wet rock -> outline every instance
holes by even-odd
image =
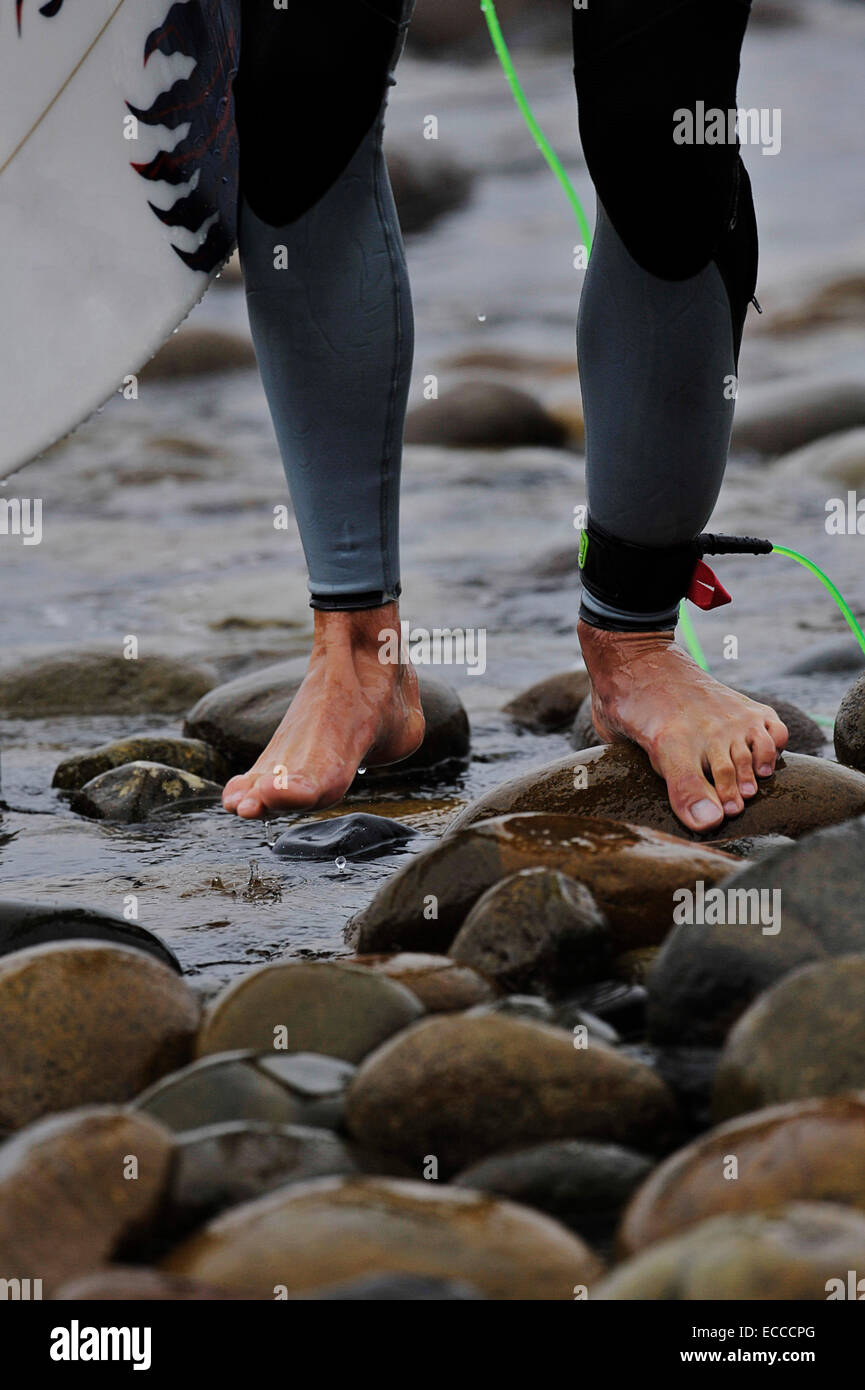
[[[208,1056],[164,1078],[138,1097],[134,1106],[175,1132],[185,1132],[234,1121],[335,1128],[342,1119],[344,1094],[355,1069],[348,1063],[312,1053],[262,1054],[243,1050]]]
[[[798,1200],[830,1201],[865,1211],[865,1091],[855,1094],[775,1106],[735,1119],[718,1127],[664,1160],[640,1188],[624,1216],[619,1238],[622,1251],[631,1254],[666,1239],[710,1217],[726,1213],[768,1209],[780,1203]],[[731,1158],[736,1162],[736,1179],[730,1180]]]
[[[744,836],[727,839],[716,842],[719,849],[738,858],[746,859],[755,862],[772,854],[777,850],[797,843],[787,835],[764,835],[762,836]]]
[[[176,973],[143,951],[82,941],[67,945],[40,945],[0,958],[0,1129],[16,1129],[47,1113],[100,1102],[126,1102],[154,1080],[188,1061],[198,1021],[198,1006]]]
[[[289,859],[333,861],[337,857],[369,857],[379,851],[384,852],[417,836],[419,832],[406,824],[389,818],[363,813],[352,814],[299,823],[280,835],[273,846],[274,853],[281,858]]]
[[[707,1220],[685,1233],[655,1245],[621,1265],[591,1291],[590,1297],[601,1300],[766,1300],[773,1301],[826,1300],[830,1279],[845,1278],[847,1269],[861,1269],[865,1263],[865,1215],[830,1203],[791,1203],[770,1214],[758,1213],[724,1215]]]
[[[748,689],[739,691],[755,702],[770,705],[787,727],[789,736],[786,752],[813,755],[822,754],[826,741],[826,735],[818,724],[793,703],[770,693]],[[599,746],[599,736],[592,723],[591,708],[591,697],[587,696],[580,706],[571,733],[571,744],[577,751]]]
[[[541,996],[522,994],[512,994],[492,1002],[479,1005],[469,1011],[471,1016],[481,1016],[496,1015],[527,1020],[533,1022],[552,1024],[555,1020],[555,1011],[551,1004]]]
[[[224,1214],[174,1250],[162,1264],[168,1271],[272,1299],[278,1286],[293,1294],[364,1276],[408,1274],[468,1282],[490,1298],[514,1300],[571,1299],[575,1284],[592,1282],[600,1273],[598,1261],[579,1240],[548,1219],[511,1203],[460,1189],[424,1182],[339,1178],[321,1180],[274,1193]]]
[[[52,780],[52,787],[64,790],[78,790],[94,778],[112,769],[140,761],[165,765],[223,785],[230,775],[228,765],[218,752],[200,740],[144,734],[116,741],[67,758],[58,765]]]
[[[0,956],[38,945],[74,940],[101,940],[121,946],[143,950],[180,974],[181,967],[174,953],[155,935],[136,923],[92,908],[60,903],[35,904],[10,900],[0,900]]]
[[[615,978],[629,984],[644,985],[646,979],[659,951],[660,947],[645,947],[622,953],[614,959],[612,973]]]
[[[255,367],[256,359],[249,336],[230,333],[218,329],[195,327],[187,324],[173,334],[139,375],[148,381],[177,379]]]
[[[560,1140],[512,1152],[495,1154],[464,1170],[453,1179],[454,1185],[494,1194],[544,1212],[557,1220],[591,1244],[609,1241],[623,1208],[636,1189],[652,1171],[652,1160],[619,1145],[579,1140]]]
[[[197,1042],[197,1056],[238,1048],[275,1049],[279,1052],[317,1052],[355,1063],[388,1037],[422,1017],[424,1010],[417,997],[398,983],[372,971],[342,962],[290,962],[266,965],[247,974],[227,987],[206,1010]]]
[[[611,956],[610,931],[589,889],[555,869],[524,869],[489,888],[469,912],[450,948],[449,955],[495,980],[505,990],[523,990],[532,985],[542,992],[563,992],[570,986],[601,978],[609,965]]]
[[[162,1234],[171,1233],[172,1243],[221,1211],[252,1200],[276,1188],[324,1176],[357,1174],[360,1168],[345,1143],[329,1130],[296,1126],[280,1126],[248,1121],[215,1125],[183,1134],[177,1143],[161,1221]]]
[[[821,479],[831,482],[836,482],[847,488],[855,489],[865,483],[865,427],[831,434],[779,459],[772,472],[785,479],[808,482]]]
[[[198,1281],[169,1275],[154,1269],[138,1266],[111,1265],[65,1283],[53,1293],[53,1301],[89,1302],[94,1301],[170,1302],[191,1301],[234,1301],[246,1299],[248,1295],[225,1289],[215,1289]]]
[[[96,777],[72,794],[70,804],[72,811],[90,818],[126,823],[146,821],[156,814],[170,810],[196,810],[221,798],[222,786],[190,773],[157,763],[138,761],[115,768]]]
[[[758,994],[797,967],[822,958],[865,950],[865,927],[861,907],[865,886],[865,822],[859,819],[809,835],[791,847],[780,849],[754,865],[740,870],[723,885],[725,892],[749,892],[751,898],[725,896],[738,923],[681,923],[673,929],[661,950],[649,978],[649,1027],[653,1041],[672,1044],[721,1045],[730,1027]],[[760,910],[767,921],[773,914],[781,930],[764,930],[759,918]]]
[[[408,412],[405,440],[411,444],[433,444],[469,448],[510,448],[529,445],[562,448],[567,440],[567,433],[562,424],[553,418],[537,400],[526,392],[505,384],[480,380],[460,382],[442,391],[438,399],[425,401]]]
[[[172,1152],[171,1135],[146,1117],[107,1107],[79,1110],[46,1119],[21,1131],[0,1148],[0,1266],[5,1277],[42,1280],[42,1295],[49,1298],[58,1285],[104,1264],[124,1242],[155,1218],[166,1186]],[[137,1162],[136,1180],[129,1180],[130,1156]]]
[[[190,663],[166,657],[143,656],[133,661],[106,651],[76,651],[29,660],[16,667],[6,667],[0,674],[0,715],[11,718],[30,719],[64,715],[134,715],[159,712],[176,713],[201,697],[213,684],[213,673]]]
[[[380,1047],[359,1069],[349,1089],[346,1108],[347,1131],[360,1143],[422,1165],[427,1156],[435,1156],[443,1173],[450,1173],[507,1146],[521,1146],[562,1138],[592,1138],[659,1150],[670,1142],[674,1105],[665,1087],[651,1071],[592,1038],[587,1047],[575,1048],[573,1037],[559,1028],[498,1015],[476,1016],[434,1016]]]
[[[589,680],[587,670],[580,668],[553,675],[535,684],[507,703],[503,710],[517,726],[538,733],[556,732],[567,727],[573,720],[589,690]]]
[[[822,759],[787,753],[778,760],[774,776],[759,782],[760,789],[742,813],[703,835],[692,834],[672,813],[663,779],[654,772],[645,753],[631,743],[594,747],[554,761],[504,782],[465,808],[448,829],[449,834],[483,819],[518,812],[568,813],[580,816],[601,816],[645,826],[690,840],[716,840],[735,835],[783,834],[795,838],[817,827],[834,824],[865,812],[865,776]]]
[[[290,1295],[288,1301],[473,1301],[483,1300],[484,1295],[471,1284],[442,1277],[432,1277],[404,1274],[383,1274],[359,1278],[335,1285]]]
[[[848,634],[842,638],[809,649],[805,656],[784,667],[779,674],[784,676],[821,674],[854,673],[861,671],[865,665],[865,657],[852,634]]]
[[[819,378],[806,374],[752,385],[738,399],[731,443],[734,449],[751,449],[770,456],[785,453],[829,434],[865,425],[865,393],[862,381],[853,379]]]
[[[351,963],[365,967],[396,981],[417,996],[426,1011],[430,1013],[449,1012],[467,1009],[494,999],[497,994],[497,986],[474,969],[448,957],[419,953],[403,952],[395,955],[368,955],[354,958]]]
[[[713,884],[733,870],[737,862],[707,846],[695,845],[643,828],[586,817],[530,813],[485,821],[457,834],[449,834],[432,849],[420,853],[387,881],[368,905],[347,924],[346,938],[360,954],[403,949],[446,951],[472,908],[486,890],[521,869],[539,867],[558,870],[586,885],[609,924],[613,945],[617,952],[661,941],[670,928],[673,890],[700,879]]]
[[[641,1037],[645,1032],[647,992],[640,984],[619,980],[608,980],[580,988],[558,1004],[556,1011],[556,1023],[569,1030],[584,1022],[586,1014],[594,1016],[613,1028],[625,1038]]]
[[[305,660],[292,660],[273,665],[215,688],[191,710],[183,726],[186,736],[202,739],[222,752],[235,772],[245,772],[259,757],[283,717],[306,672]],[[419,749],[407,759],[389,768],[370,767],[355,785],[373,786],[387,780],[456,767],[466,761],[469,753],[469,727],[466,713],[456,693],[446,684],[419,671],[420,696],[427,726],[425,737]]]
[[[847,692],[842,701],[837,714],[834,727],[834,747],[839,762],[865,773],[865,676],[860,676]]]
[[[416,159],[412,150],[389,147],[387,154],[388,170],[402,230],[405,235],[424,230],[444,215],[462,206],[468,201],[474,182],[474,172],[451,158],[425,156]]]
[[[713,1111],[717,1121],[780,1102],[817,1095],[833,1095],[865,1085],[865,955],[850,955],[801,967],[763,993],[738,1020],[728,1038],[716,1072]]]

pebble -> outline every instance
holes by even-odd
[[[230,774],[227,764],[217,751],[200,740],[142,734],[115,741],[72,756],[62,761],[56,769],[52,781],[52,786],[62,790],[78,790],[94,778],[112,769],[140,761],[165,765],[223,785]]]
[[[491,381],[470,380],[460,382],[443,390],[437,399],[425,401],[409,410],[406,422],[405,440],[409,444],[433,444],[465,448],[514,448],[522,446],[564,447],[568,437],[566,429],[531,394],[512,386]]]
[[[89,818],[122,823],[141,822],[169,810],[186,811],[198,810],[221,799],[222,786],[185,771],[153,762],[137,761],[110,770],[95,777],[71,795],[70,806],[73,811]]]
[[[713,1112],[717,1121],[785,1101],[820,1095],[833,1095],[865,1086],[865,955],[848,955],[818,962],[798,969],[760,995],[737,1021],[722,1052],[715,1080]]]
[[[587,671],[582,667],[550,676],[532,686],[511,700],[504,706],[503,711],[517,727],[540,733],[558,732],[571,724],[589,689],[589,679]]]
[[[865,1269],[865,1214],[830,1203],[804,1202],[785,1205],[770,1213],[752,1212],[716,1216],[669,1240],[654,1245],[619,1266],[590,1292],[597,1300],[682,1301],[756,1300],[773,1302],[826,1301],[829,1279],[846,1280],[847,1271]]]
[[[30,719],[74,715],[110,715],[133,716],[145,713],[178,713],[205,694],[213,684],[213,672],[188,662],[166,657],[143,656],[131,661],[109,651],[75,651],[30,660],[0,672],[0,717]]]
[[[396,981],[416,995],[427,1012],[432,1013],[459,1011],[494,1000],[498,992],[497,985],[474,969],[446,956],[407,952],[403,952],[393,955],[368,955],[351,958],[351,963],[365,967]]]
[[[710,1217],[726,1213],[760,1210],[782,1202],[800,1200],[829,1201],[865,1210],[865,1096],[861,1093],[828,1098],[805,1100],[758,1110],[718,1126],[664,1160],[647,1178],[627,1208],[618,1237],[624,1254],[632,1254],[677,1234]],[[735,1180],[727,1178],[724,1171],[733,1172],[729,1156],[736,1157]]]
[[[230,985],[207,1007],[197,1042],[197,1056],[240,1048],[284,1052],[316,1052],[356,1063],[388,1037],[422,1017],[425,1012],[416,995],[394,981],[372,971],[343,962],[288,962],[265,965],[248,973]]]
[[[610,934],[605,920],[588,888],[557,870],[536,868],[523,870],[498,882],[485,892],[469,912],[450,948],[450,956],[489,977],[505,990],[523,990],[531,986],[542,992],[562,992],[569,987],[602,978],[611,960]]]
[[[741,862],[718,852],[714,847],[686,842],[645,828],[587,816],[531,814],[503,816],[444,837],[437,845],[416,855],[384,884],[368,905],[347,924],[346,938],[359,954],[399,950],[448,950],[474,904],[488,888],[524,868],[544,867],[560,871],[584,884],[592,893],[609,926],[615,953],[661,942],[670,930],[672,891],[699,880],[714,884],[735,870]]]
[[[155,935],[135,922],[92,908],[58,902],[39,904],[0,899],[0,956],[34,946],[76,940],[102,941],[145,951],[179,974],[181,967],[174,953]]]
[[[688,830],[672,813],[663,779],[651,767],[647,755],[635,745],[625,742],[576,752],[503,782],[464,809],[449,828],[449,833],[487,818],[528,811],[605,817],[662,831],[685,839],[709,841],[735,836],[782,834],[795,838],[808,831],[865,813],[865,776],[824,759],[792,753],[780,757],[773,777],[759,780],[759,790],[740,815],[723,820],[717,828],[699,835]]]
[[[189,1059],[198,1022],[198,1006],[177,973],[142,951],[93,942],[78,941],[67,944],[34,946],[0,958],[0,1129],[14,1130],[46,1114],[88,1104],[126,1102],[159,1077],[184,1064]]]
[[[405,823],[377,815],[362,813],[351,814],[304,822],[293,826],[278,837],[273,846],[274,853],[281,858],[314,861],[332,861],[339,856],[347,858],[370,857],[376,853],[383,853],[418,836],[419,832]]]
[[[166,1271],[272,1300],[275,1287],[292,1294],[346,1282],[359,1277],[409,1275],[466,1282],[487,1297],[500,1300],[572,1300],[574,1285],[592,1283],[600,1274],[600,1263],[581,1241],[548,1218],[505,1200],[434,1183],[362,1178],[334,1178],[295,1186],[226,1212],[179,1246],[162,1263]]]
[[[434,1016],[393,1039],[362,1063],[349,1089],[346,1106],[346,1129],[358,1143],[414,1162],[420,1175],[426,1158],[434,1155],[443,1174],[454,1172],[507,1146],[520,1146],[563,1138],[600,1139],[657,1152],[669,1144],[675,1121],[673,1101],[662,1081],[649,1069],[589,1036],[588,1046],[576,1047],[574,1036],[563,1029],[499,1014]]]
[[[0,1147],[0,1267],[4,1277],[42,1280],[42,1297],[50,1298],[57,1287],[104,1264],[129,1237],[156,1218],[166,1189],[173,1152],[171,1135],[151,1119],[112,1107],[94,1107],[52,1116],[22,1130]],[[134,1180],[129,1179],[131,1159],[136,1163]]]

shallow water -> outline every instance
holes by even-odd
[[[286,500],[266,408],[254,371],[175,383],[143,385],[139,402],[116,401],[56,451],[8,484],[11,494],[43,498],[45,539],[35,547],[4,536],[4,664],[77,644],[117,651],[125,634],[137,634],[141,649],[209,662],[221,678],[306,650],[311,626],[298,539],[272,527],[272,508]],[[240,823],[214,809],[129,827],[93,824],[71,814],[50,785],[53,768],[68,753],[143,729],[178,728],[162,719],[104,718],[2,723],[2,896],[79,902],[122,913],[127,894],[137,896],[140,921],[167,939],[189,969],[213,982],[284,952],[340,953],[344,922],[423,839],[378,860],[346,865],[284,863],[272,856],[262,825]],[[487,452],[414,447],[406,452],[403,516],[404,614],[414,625],[486,629],[487,669],[482,677],[444,669],[465,700],[473,727],[473,762],[458,782],[351,805],[399,816],[431,837],[465,801],[518,770],[560,755],[567,741],[516,734],[499,712],[505,700],[536,679],[575,664],[576,582],[538,579],[535,567],[574,544],[573,507],[583,500],[583,462],[576,454],[540,449]],[[440,147],[478,170],[472,202],[408,243],[418,325],[414,400],[428,371],[456,380],[455,354],[494,348],[559,360],[565,368],[503,375],[554,405],[576,398],[572,334],[580,280],[570,263],[575,234],[566,202],[526,134],[496,65],[423,64],[406,58],[393,104],[389,138],[417,154],[421,118],[432,110],[441,116]],[[754,30],[743,66],[741,103],[783,107],[785,144],[776,159],[749,154],[764,239],[760,299],[805,294],[812,276],[851,260],[865,243],[865,184],[861,178],[861,7],[813,6],[819,23],[790,30]],[[713,669],[732,683],[767,685],[819,715],[831,716],[852,675],[776,678],[781,667],[847,629],[817,582],[792,564],[774,557],[721,562],[736,606],[694,619]],[[827,483],[790,486],[764,465],[734,457],[713,528],[767,534],[810,555],[832,575],[860,616],[865,609],[860,537],[828,537],[824,527]],[[861,331],[851,328],[783,338],[750,331],[742,361],[743,395],[751,382],[801,372],[864,374]],[[570,159],[576,188],[589,207],[591,191],[577,152],[569,58],[564,52],[518,54],[526,89],[553,141]],[[240,287],[219,285],[196,312],[193,323],[246,331]],[[723,638],[739,637],[739,661],[722,660]]]

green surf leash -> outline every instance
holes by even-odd
[[[512,95],[536,144],[565,193],[574,213],[587,253],[591,252],[592,237],[584,210],[563,165],[538,122],[522,88],[501,29],[493,0],[481,0],[481,6],[496,54],[510,86]],[[840,610],[865,655],[865,634],[846,600],[831,579],[809,558],[786,546],[774,545],[771,553],[785,556],[800,564],[816,576],[829,593]],[[679,617],[682,634],[693,660],[705,671],[709,672],[709,666],[684,600],[680,604]],[[817,716],[817,722],[831,726],[833,721]]]

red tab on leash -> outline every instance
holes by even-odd
[[[698,607],[704,610],[710,610],[732,602],[731,596],[703,560],[697,562],[686,597]]]

